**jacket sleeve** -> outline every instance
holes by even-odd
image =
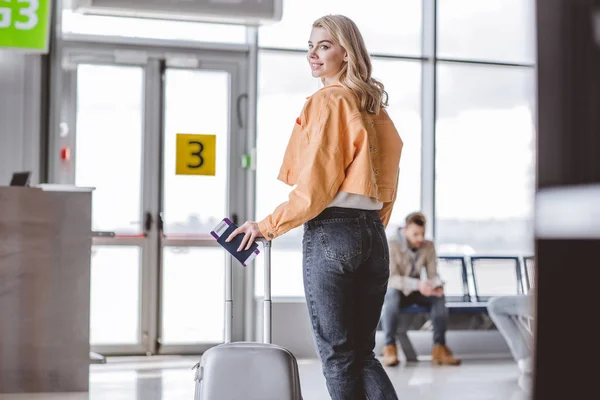
[[[389,286],[406,294],[410,294],[410,293],[418,290],[419,279],[402,275],[402,270],[401,266],[402,260],[402,255],[398,248],[398,244],[390,241],[390,271]]]
[[[436,251],[435,246],[433,242],[431,242],[427,254],[426,265],[427,279],[432,280],[439,279],[437,264],[438,264],[438,260]]]
[[[331,143],[339,143],[343,122],[337,113],[332,112],[325,99],[319,98],[307,107],[307,126],[302,132],[303,137],[300,142],[303,147],[299,154],[302,160],[302,166],[299,171],[296,186],[290,193],[288,201],[281,204],[269,215],[258,223],[262,235],[268,239],[273,239],[306,222],[320,214],[334,198],[345,178],[345,173],[348,163],[341,151],[339,146],[332,146]]]
[[[396,179],[396,183],[393,198],[390,202],[384,202],[383,206],[381,210],[379,210],[379,215],[385,228],[388,226],[391,215],[397,196],[398,186],[399,174],[399,170],[398,170]]]

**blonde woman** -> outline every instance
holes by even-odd
[[[382,84],[371,77],[372,65],[361,34],[352,20],[340,15],[328,15],[314,22],[308,45],[307,57],[312,76],[320,79],[324,87],[309,97],[296,122],[277,178],[294,187],[287,201],[278,206],[273,213],[259,222],[246,222],[231,234],[229,240],[242,232],[245,236],[240,248],[248,247],[258,237],[273,239],[304,223],[303,254],[304,287],[314,335],[331,399],[339,400],[363,399],[374,400],[398,399],[386,372],[374,355],[375,336],[389,277],[389,252],[385,230],[396,198],[402,142],[394,125],[385,110],[387,95]]]

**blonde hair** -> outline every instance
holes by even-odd
[[[371,77],[372,69],[371,59],[368,53],[362,36],[356,24],[348,17],[341,15],[328,15],[318,19],[313,23],[313,27],[317,27],[325,29],[332,37],[337,44],[344,48],[348,56],[348,62],[344,64],[339,75],[339,80],[342,85],[353,91],[360,101],[360,107],[362,111],[366,111],[372,114],[378,114],[380,110],[388,105],[388,95],[382,83]],[[324,77],[322,81],[324,84]]]

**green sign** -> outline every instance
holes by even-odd
[[[49,31],[50,4],[51,0],[0,0],[0,48],[7,47],[26,51],[43,52],[47,52]]]

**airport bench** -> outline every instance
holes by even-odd
[[[529,274],[526,267],[526,259],[515,256],[495,256],[480,255],[476,256],[438,256],[438,271],[445,283],[446,306],[450,315],[457,314],[487,314],[487,301],[494,296],[523,294],[525,290],[521,269],[525,270],[526,278],[529,279]],[[417,361],[417,355],[407,333],[408,328],[400,328],[397,334],[398,340],[408,361]],[[401,314],[415,315],[430,313],[429,307],[409,306],[401,309]]]

